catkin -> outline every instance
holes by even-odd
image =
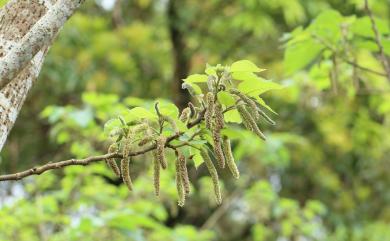
[[[225,154],[226,160],[227,165],[232,174],[234,178],[238,179],[240,174],[239,175],[239,171],[235,163],[231,148],[231,144],[229,138],[225,136],[223,138],[223,149]]]
[[[223,169],[225,166],[225,159],[224,154],[222,148],[222,141],[220,131],[219,129],[214,129],[212,133],[214,147],[214,151],[217,161],[219,167]]]
[[[123,158],[121,161],[121,172],[123,181],[127,186],[130,191],[132,191],[132,183],[131,179],[129,166],[130,162],[130,158]]]
[[[182,207],[185,203],[185,192],[183,184],[183,181],[181,176],[180,167],[179,158],[177,158],[175,163],[176,167],[176,175],[175,175],[177,191],[178,195],[178,205]]]
[[[179,120],[185,123],[187,122],[190,116],[191,112],[190,108],[188,107],[184,109],[183,110],[179,118]]]
[[[153,175],[154,179],[154,183],[155,195],[158,196],[159,196],[160,190],[160,163],[158,159],[156,158],[156,154],[157,154],[154,150],[153,153],[154,158],[153,163],[154,171]]]
[[[221,129],[224,128],[224,118],[222,106],[221,104],[217,102],[217,104],[215,106],[214,110],[215,124],[215,128]]]
[[[252,99],[239,91],[240,90],[235,89],[231,89],[230,92],[231,93],[237,96],[244,102],[245,102],[250,109],[251,112],[249,113],[253,114],[254,119],[257,120],[258,120],[260,116],[259,117],[258,108],[256,102]]]
[[[120,170],[114,158],[108,158],[110,159],[106,159],[106,163],[112,170],[115,174],[116,176],[120,177]],[[114,143],[110,145],[108,149],[108,153],[113,153],[117,151],[117,147],[116,143]]]
[[[156,153],[156,157],[160,164],[163,169],[166,169],[167,167],[167,163],[165,155],[165,151],[166,137],[162,136],[159,136],[157,139]]]
[[[206,127],[211,130],[212,128],[212,120],[214,112],[214,96],[212,92],[208,92],[206,96],[206,103],[207,107],[205,115]]]
[[[208,77],[207,82],[208,90],[211,92],[213,92],[215,88],[214,88],[216,81],[216,77],[212,75],[211,75],[209,76]]]
[[[201,155],[204,161],[212,179],[213,184],[214,188],[215,197],[217,204],[221,204],[222,202],[221,192],[220,187],[217,170],[212,162],[210,157],[206,149],[202,148],[201,151]]]
[[[259,108],[258,107],[258,111],[263,118],[269,123],[272,125],[275,125],[276,124],[275,121],[270,118],[264,111]]]
[[[180,154],[178,156],[180,176],[181,176],[182,182],[184,189],[185,193],[188,195],[190,192],[190,184],[189,180],[187,167],[186,164],[186,159],[184,155]]]
[[[244,105],[236,105],[238,111],[243,121],[244,126],[249,130],[253,132],[262,139],[265,140],[266,140],[266,138],[257,125],[255,120],[254,119],[250,114]]]

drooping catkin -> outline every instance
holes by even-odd
[[[217,161],[219,167],[223,169],[225,166],[225,159],[224,154],[222,148],[222,140],[220,132],[220,129],[215,128],[212,132],[213,142],[214,146],[214,151]]]
[[[123,181],[126,185],[131,192],[132,190],[132,183],[130,174],[130,170],[129,166],[131,158],[123,158],[121,161],[121,173]]]
[[[249,107],[251,112],[249,113],[253,114],[254,119],[257,120],[258,120],[260,116],[259,117],[258,108],[256,102],[252,99],[246,95],[240,92],[239,90],[235,89],[231,89],[230,92],[231,93],[237,96]]]
[[[260,103],[259,105],[256,101],[258,108],[259,109],[257,109],[259,113],[266,121],[272,125],[275,125],[276,124],[274,120],[272,120],[260,107]]]
[[[245,106],[241,105],[236,105],[238,111],[242,119],[243,123],[246,128],[254,133],[261,138],[261,139],[266,140],[266,138],[257,125],[256,121],[254,119],[248,111]]]
[[[177,190],[178,196],[178,205],[182,207],[185,203],[185,192],[183,182],[183,180],[181,176],[180,167],[179,158],[177,158],[175,162],[176,169],[176,173],[175,177]]]
[[[189,107],[187,107],[184,109],[183,110],[179,118],[179,120],[185,123],[188,121],[191,113],[191,111]]]
[[[231,145],[230,141],[228,137],[224,136],[223,139],[223,149],[225,154],[226,160],[227,165],[232,174],[234,178],[238,179],[240,174],[234,159],[233,154],[231,149]]]
[[[154,158],[153,162],[154,174],[153,172],[154,183],[155,195],[158,196],[159,196],[160,190],[160,163],[158,159],[156,157],[157,154],[156,151],[153,151],[153,154]]]
[[[176,134],[179,133],[179,130],[174,119],[169,116],[163,116],[163,119],[169,123],[169,124]]]
[[[221,204],[222,203],[222,199],[220,187],[217,170],[216,169],[206,149],[202,148],[201,151],[201,155],[204,161],[209,172],[213,183],[214,189],[215,197],[217,204]]]
[[[221,129],[224,128],[224,118],[222,106],[218,101],[215,106],[214,112],[215,122],[215,128]]]
[[[208,76],[207,82],[208,90],[211,92],[213,92],[215,88],[214,85],[215,87],[216,81],[216,77],[212,75]]]
[[[214,113],[214,95],[212,92],[208,92],[206,96],[206,108],[207,108],[205,113],[205,117],[206,127],[211,130],[212,128],[212,120]]]
[[[159,136],[157,139],[156,153],[156,157],[160,164],[163,169],[166,169],[167,167],[167,163],[165,155],[165,151],[166,137],[164,136]]]
[[[112,170],[116,176],[120,177],[120,170],[114,158],[108,158],[107,160],[106,158],[106,163]],[[113,153],[117,151],[118,149],[116,143],[114,143],[110,145],[108,149],[108,153]]]
[[[190,192],[190,184],[189,180],[187,167],[186,164],[186,159],[184,155],[180,154],[178,156],[180,176],[181,176],[182,182],[184,189],[185,193],[188,195]]]

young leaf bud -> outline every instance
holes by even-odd
[[[131,179],[129,166],[130,162],[130,158],[123,158],[121,161],[121,172],[123,181],[127,186],[130,191],[132,191],[132,183]]]
[[[182,85],[182,89],[187,89],[187,90],[191,96],[196,97],[196,93],[194,89],[191,85],[187,83],[183,83]]]
[[[201,155],[204,161],[209,172],[213,183],[215,196],[217,204],[221,204],[222,202],[221,192],[220,187],[217,170],[212,162],[207,150],[203,148],[201,150]]]
[[[223,139],[223,148],[226,158],[226,162],[228,167],[232,174],[234,178],[238,179],[239,177],[239,171],[235,163],[231,148],[230,139],[229,141],[228,137],[224,136]]]
[[[190,109],[190,118],[194,118],[197,114],[197,112],[195,106],[190,102],[189,101],[188,105]]]

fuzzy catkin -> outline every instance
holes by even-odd
[[[214,113],[214,96],[212,92],[208,92],[206,96],[206,105],[207,109],[206,110],[205,117],[206,127],[211,130],[212,128],[212,120]]]
[[[251,112],[249,113],[253,114],[254,119],[257,120],[258,120],[260,116],[259,117],[258,108],[256,102],[252,99],[239,91],[240,90],[235,89],[231,89],[230,92],[231,93],[237,96],[249,107]]]
[[[224,128],[224,118],[222,106],[218,101],[215,105],[214,111],[215,123],[215,128],[220,129]]]
[[[181,176],[180,167],[179,158],[177,158],[175,163],[176,167],[176,173],[175,177],[177,190],[178,196],[178,205],[182,207],[185,203],[185,189],[184,191],[183,181]]]
[[[114,158],[108,158],[110,159],[106,159],[106,163],[112,170],[116,176],[120,177],[120,170]],[[113,153],[117,151],[117,147],[116,143],[114,143],[110,145],[108,149],[108,153]]]
[[[179,154],[178,158],[180,175],[182,180],[182,185],[183,183],[184,190],[187,195],[190,193],[190,184],[189,180],[187,167],[186,164],[186,159],[184,155],[180,154]]]
[[[236,105],[238,111],[242,119],[243,123],[246,128],[254,133],[261,138],[261,139],[266,140],[266,138],[257,125],[255,120],[254,119],[248,111],[245,106],[241,105]]]
[[[201,155],[204,161],[209,172],[213,183],[214,189],[215,197],[217,204],[221,204],[222,203],[222,199],[220,187],[217,170],[216,169],[206,149],[202,148],[201,151]]]
[[[183,110],[179,118],[179,120],[183,122],[184,123],[186,123],[189,119],[191,112],[190,108],[188,107],[187,107],[184,109]]]
[[[240,175],[232,153],[230,140],[229,139],[228,137],[224,136],[223,139],[223,149],[225,154],[226,160],[227,165],[232,174],[234,178],[238,179]]]
[[[132,190],[132,183],[131,179],[129,166],[130,162],[130,158],[123,158],[121,161],[121,172],[123,181],[126,185],[131,192]]]
[[[157,152],[153,151],[154,158],[153,163],[154,172],[153,173],[154,183],[155,195],[158,196],[159,196],[160,190],[160,163],[157,159],[156,157],[156,153]]]
[[[165,151],[166,137],[163,136],[159,136],[157,139],[156,153],[156,157],[160,164],[163,169],[166,169],[167,167],[167,161],[165,155]]]
[[[225,159],[224,154],[222,148],[222,141],[220,131],[219,129],[214,129],[212,133],[214,147],[214,151],[217,161],[219,167],[223,169],[225,166]]]

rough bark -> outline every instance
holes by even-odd
[[[48,48],[57,34],[59,30],[76,9],[77,9],[84,0],[10,0],[0,11],[0,153],[8,135],[13,126],[27,95],[39,73]]]

